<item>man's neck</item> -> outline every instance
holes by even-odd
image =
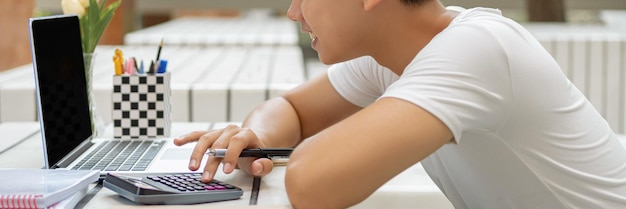
[[[390,31],[380,31],[387,34],[380,37],[388,37],[377,44],[379,47],[373,50],[371,55],[382,65],[390,69],[397,75],[401,75],[406,67],[423,48],[438,34],[446,28],[458,13],[451,11],[447,11],[443,5],[438,1],[430,1],[417,7],[407,9],[394,15],[389,16]]]

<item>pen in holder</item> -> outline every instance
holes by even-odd
[[[112,118],[114,125],[114,137],[127,139],[136,138],[170,137],[171,121],[170,115],[171,109],[170,96],[171,98],[170,79],[170,72],[163,73],[127,75],[129,74],[114,75],[113,80],[114,87],[112,97],[113,107]]]

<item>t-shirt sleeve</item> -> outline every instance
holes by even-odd
[[[405,100],[415,104],[428,111],[446,124],[451,131],[457,143],[462,139],[462,134],[472,132],[496,131],[508,116],[508,105],[502,104],[510,102],[511,94],[511,80],[506,56],[497,40],[489,30],[480,25],[464,24],[448,28],[436,36],[415,58],[407,67],[398,81],[390,85],[381,97],[393,97]]]
[[[398,78],[398,76],[394,74],[388,69],[380,65],[371,57],[367,56],[363,56],[352,60],[332,65],[327,71],[329,79],[331,83],[340,95],[350,102],[360,107],[365,107],[377,100],[384,91],[386,86],[387,86]]]

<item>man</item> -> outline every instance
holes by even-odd
[[[263,176],[272,170],[272,163],[267,159],[237,159],[241,149],[261,147],[296,147],[288,164],[285,182],[289,198],[294,208],[345,208],[360,202],[391,178],[419,161],[456,208],[620,208],[626,205],[626,152],[609,126],[582,94],[567,79],[558,65],[531,34],[512,20],[503,17],[498,10],[483,8],[468,9],[446,8],[437,0],[293,0],[288,15],[292,20],[300,22],[303,30],[311,35],[313,48],[317,51],[322,62],[333,65],[327,73],[261,105],[248,116],[241,127],[233,125],[220,130],[194,132],[175,140],[178,145],[198,141],[188,166],[193,171],[200,168],[199,162],[208,148],[229,148],[224,160],[210,157],[204,168],[204,180],[211,180],[220,162],[225,173],[230,173],[237,166],[251,175]]]

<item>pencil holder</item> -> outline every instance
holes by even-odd
[[[159,74],[118,75],[113,76],[113,92],[112,97],[113,107],[112,118],[114,125],[114,137],[126,139],[164,137],[169,137],[170,133],[171,125],[170,115],[171,109],[170,99],[171,95],[170,82],[170,72]]]

